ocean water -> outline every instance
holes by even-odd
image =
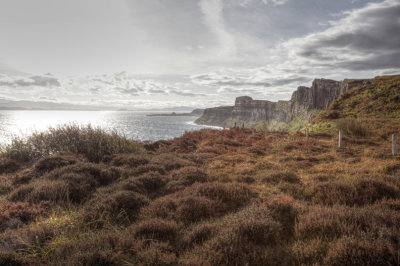
[[[80,125],[87,125],[98,126],[106,130],[115,130],[131,139],[143,141],[153,141],[178,137],[188,131],[197,130],[208,127],[194,124],[196,117],[186,116],[166,116],[162,117],[146,116],[152,112],[124,111],[30,111],[4,111],[0,110],[0,144],[5,145],[10,143],[12,138],[16,136],[21,137],[29,136],[33,132],[45,131],[50,126],[55,126],[63,124],[74,123]]]

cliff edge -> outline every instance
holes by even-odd
[[[254,126],[261,121],[267,121],[270,128],[287,128],[290,122],[296,121],[301,124],[308,123],[318,110],[325,110],[343,93],[352,88],[360,85],[366,82],[366,80],[351,80],[337,81],[326,79],[315,79],[310,87],[299,86],[289,101],[281,101],[275,102],[264,100],[254,100],[250,97],[244,96],[236,98],[235,105],[233,106],[218,107],[205,109],[203,115],[195,123],[215,126],[228,127],[232,127],[235,123],[239,125],[243,123],[248,127]]]

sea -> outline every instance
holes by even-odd
[[[130,139],[141,141],[152,141],[173,139],[180,136],[189,131],[199,130],[205,128],[218,128],[194,124],[197,117],[191,116],[147,116],[150,114],[161,113],[163,112],[127,111],[53,111],[31,110],[0,110],[0,145],[3,146],[11,143],[11,140],[15,137],[25,138],[34,132],[40,132],[45,131],[50,127],[66,124],[75,124],[84,126],[89,124],[95,127],[100,127],[108,132],[114,130]]]

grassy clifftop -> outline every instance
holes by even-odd
[[[351,89],[344,93],[326,110],[320,113],[313,121],[313,128],[318,131],[335,132],[338,128],[337,126],[343,125],[343,120],[352,120],[356,123],[361,124],[372,134],[380,135],[384,137],[391,132],[398,132],[400,127],[400,74],[393,76],[385,76],[377,77],[373,79],[359,80],[362,84]],[[344,83],[350,83],[358,80],[345,80]]]
[[[249,129],[207,130],[191,132],[173,140],[150,143],[139,143],[92,129],[76,132],[74,128],[59,128],[43,135],[16,143],[4,152],[0,160],[0,265],[399,265],[400,244],[400,159],[390,155],[390,142],[368,135],[361,139],[346,136],[344,149],[336,149],[336,138],[329,135],[311,133],[309,142],[302,133],[290,134],[271,131],[266,137],[263,132]],[[71,142],[58,143],[62,135],[67,140],[76,138],[87,141],[87,145],[79,149]]]

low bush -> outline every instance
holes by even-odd
[[[181,158],[181,157],[176,154],[170,153],[164,153],[159,155],[151,157],[151,163],[162,166],[166,171],[169,171],[178,169],[187,166],[192,166],[195,164],[194,163],[186,159]]]
[[[125,153],[130,152],[137,153],[142,151],[138,143],[119,135],[116,131],[108,133],[100,128],[95,128],[91,126],[81,126],[70,124],[68,125],[62,125],[55,127],[51,127],[45,132],[36,132],[26,139],[13,139],[11,144],[6,147],[5,157],[19,161],[25,162],[40,158],[41,157],[59,152],[68,152],[76,154],[81,154],[87,157],[89,161],[100,162],[103,157],[119,153]]]
[[[17,161],[11,159],[5,158],[0,158],[0,174],[7,173],[13,173],[19,170],[21,166],[20,165]]]
[[[295,228],[296,238],[301,240],[306,239],[319,239],[328,241],[346,236],[363,237],[392,239],[396,234],[398,226],[400,226],[400,213],[389,209],[377,209],[372,207],[354,208],[356,207],[337,206],[329,207],[313,206],[310,210],[303,213],[298,217],[298,222]]]
[[[170,175],[170,180],[168,183],[167,187],[170,192],[172,192],[183,189],[188,186],[192,185],[196,182],[203,183],[211,180],[205,172],[201,169],[197,167],[194,167],[190,166],[188,167],[184,167],[180,169],[173,171]]]
[[[261,179],[263,183],[275,184],[279,184],[280,182],[295,183],[301,183],[301,179],[294,173],[286,171],[264,171],[257,175],[257,178]]]
[[[191,227],[184,232],[181,240],[183,248],[192,248],[196,245],[200,245],[211,238],[217,232],[217,228],[216,224],[213,224],[209,222],[206,222],[202,223],[196,224],[192,227]]]
[[[346,238],[342,238],[329,246],[328,252],[324,262],[325,265],[334,265],[332,266],[346,265],[398,265],[399,263],[398,251],[393,248],[389,242],[382,240],[360,239]]]
[[[118,184],[118,188],[122,189],[136,192],[144,194],[152,198],[163,193],[161,191],[166,183],[166,178],[158,172],[148,172],[136,177],[137,176],[132,176],[124,180]]]
[[[115,155],[111,162],[112,165],[117,166],[127,166],[133,168],[149,163],[149,157],[143,154],[117,154],[119,155]]]
[[[45,204],[30,204],[23,202],[2,202],[0,205],[0,232],[6,229],[13,229],[32,221],[36,218],[43,215],[47,215],[47,209]]]
[[[336,121],[337,128],[341,130],[343,130],[344,134],[352,136],[360,137],[364,137],[368,135],[370,133],[366,127],[364,126],[362,122],[356,119],[352,118],[346,118],[344,119],[340,119]]]
[[[338,180],[326,182],[320,182],[312,185],[306,189],[306,194],[308,199],[315,204],[331,205],[338,204],[343,204],[351,206],[356,205],[361,206],[367,204],[371,204],[379,200],[386,198],[390,199],[399,197],[399,189],[391,184],[383,181],[372,179],[357,179],[352,181]]]
[[[41,174],[52,171],[52,170],[74,164],[78,161],[77,160],[71,156],[65,156],[58,155],[54,156],[51,156],[38,160],[34,167],[36,171],[40,174]]]
[[[143,221],[138,224],[131,227],[131,229],[136,237],[141,238],[147,241],[166,241],[175,244],[178,231],[178,226],[176,222],[169,220],[153,219]]]
[[[94,226],[102,226],[108,223],[129,224],[135,221],[139,212],[142,207],[148,204],[148,198],[140,194],[135,192],[124,190],[117,191],[107,194],[98,194],[86,204],[84,215],[84,221],[90,223]]]
[[[293,261],[286,247],[281,247],[282,235],[281,235],[283,228],[280,223],[276,221],[271,217],[268,209],[256,205],[252,205],[237,213],[226,216],[221,221],[219,225],[218,231],[215,236],[200,247],[198,253],[212,265],[287,265],[292,263]]]
[[[34,182],[27,185],[23,185],[12,191],[8,196],[9,200],[16,202],[17,201],[24,201],[32,203],[39,203],[44,201],[48,201],[60,204],[64,204],[69,202],[69,187],[67,182],[60,180],[38,180]]]

